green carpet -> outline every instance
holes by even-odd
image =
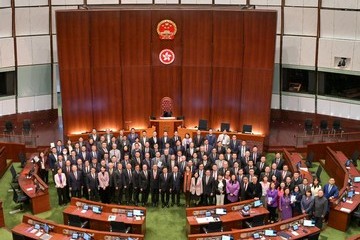
[[[149,207],[147,212],[146,227],[146,233],[145,240],[155,240],[168,239],[177,240],[186,239],[186,224],[185,211],[184,207],[170,207],[169,209],[155,208]],[[12,239],[10,233],[7,229],[11,229],[13,227],[22,221],[22,215],[25,213],[30,213],[29,207],[25,205],[25,212],[15,214],[11,216],[8,212],[16,208],[16,204],[12,200],[13,193],[7,192],[11,179],[11,175],[10,171],[7,171],[0,181],[0,195],[3,202],[4,212],[6,225],[6,229],[2,229],[0,229],[0,240],[8,240]],[[57,223],[63,223],[62,210],[65,208],[57,206],[57,197],[55,189],[51,183],[49,188],[50,192],[50,198],[52,210],[36,215],[36,216],[53,221]],[[349,229],[346,233],[327,227],[325,229],[321,234],[321,240],[330,239],[344,239],[349,236],[356,234],[360,234],[360,228],[358,228],[356,223],[352,222]],[[321,175],[322,183],[326,183],[329,177],[324,170]],[[266,154],[267,160],[269,162],[274,158],[274,154]],[[21,172],[20,164],[16,163],[14,165],[17,172]],[[316,170],[319,163],[314,163],[312,170]],[[184,199],[181,198],[182,204],[184,204]]]

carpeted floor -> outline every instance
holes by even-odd
[[[169,209],[155,208],[149,207],[147,212],[146,229],[146,240],[157,240],[168,239],[177,240],[186,239],[186,230],[185,228],[186,224],[185,211],[184,207],[170,207]],[[0,229],[0,240],[8,240],[12,239],[9,230],[22,221],[22,213],[30,213],[29,207],[25,205],[25,212],[15,214],[10,216],[9,211],[13,210],[17,206],[12,200],[13,193],[6,191],[9,189],[9,185],[11,181],[11,175],[9,170],[6,173],[0,181],[0,197],[3,202],[4,212],[6,225],[6,229]],[[52,183],[50,185],[51,208],[53,210],[39,214],[36,216],[46,219],[51,220],[57,223],[63,223],[62,212],[64,208],[57,205],[57,197],[55,189]],[[360,234],[360,228],[358,227],[356,222],[352,222],[350,227],[346,233],[341,232],[327,226],[322,233],[320,238],[321,240],[332,239],[346,239],[346,237],[356,234]],[[321,175],[322,183],[326,183],[329,177],[324,170]],[[17,172],[21,172],[20,164],[16,163],[14,165]],[[270,161],[274,158],[274,154],[267,154],[267,160]],[[314,163],[312,170],[316,170],[319,163]],[[184,203],[184,199],[182,197],[182,203]]]

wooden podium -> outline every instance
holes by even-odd
[[[162,136],[164,131],[167,131],[171,137],[172,136],[173,136],[174,131],[177,130],[178,127],[183,125],[183,120],[176,120],[176,118],[168,118],[166,119],[162,119],[150,120],[150,126],[155,126],[157,133],[158,131],[158,136]]]

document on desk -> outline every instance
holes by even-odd
[[[218,208],[215,210],[215,214],[220,215],[225,215],[226,213],[226,209],[222,208]]]
[[[298,232],[294,231],[292,231],[291,234],[295,236],[298,236],[300,234]]]
[[[42,235],[42,233],[43,232],[39,231],[35,234],[35,236],[39,236],[38,237]]]
[[[342,207],[340,210],[340,211],[348,213],[352,212],[351,211],[350,209]]]
[[[27,188],[26,191],[32,191],[33,190],[32,186],[31,188]]]
[[[351,200],[346,200],[346,203],[352,204],[354,202]]]
[[[301,168],[298,169],[308,172],[309,171],[308,168],[299,167]]]
[[[116,219],[116,215],[109,215],[108,220],[109,221],[115,221]]]
[[[196,218],[197,222],[200,224],[209,223],[210,222],[214,222],[214,218],[212,217],[204,217],[202,218]]]

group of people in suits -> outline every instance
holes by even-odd
[[[229,136],[225,130],[218,137],[210,129],[205,137],[199,130],[192,138],[189,133],[182,139],[175,130],[171,138],[166,130],[160,138],[155,131],[149,138],[146,131],[142,131],[140,137],[133,128],[127,136],[121,130],[118,137],[113,136],[110,130],[100,136],[94,128],[86,141],[81,137],[74,145],[69,141],[64,145],[59,140],[46,158],[42,152],[40,164],[43,168],[52,172],[59,199],[59,204],[66,204],[72,196],[81,197],[94,200],[100,200],[105,203],[131,204],[147,206],[151,195],[151,205],[155,207],[160,203],[163,208],[175,205],[180,206],[180,197],[183,193],[185,197],[186,207],[202,205],[221,205],[232,202],[251,199],[261,199],[270,212],[270,222],[277,221],[279,213],[282,220],[304,212],[313,213],[315,217],[324,217],[323,212],[319,212],[319,204],[326,208],[325,215],[329,208],[322,199],[330,199],[337,196],[338,192],[333,179],[322,189],[317,178],[311,184],[297,172],[290,172],[279,152],[268,166],[266,159],[256,146],[249,147],[246,141],[239,141],[236,135]]]

